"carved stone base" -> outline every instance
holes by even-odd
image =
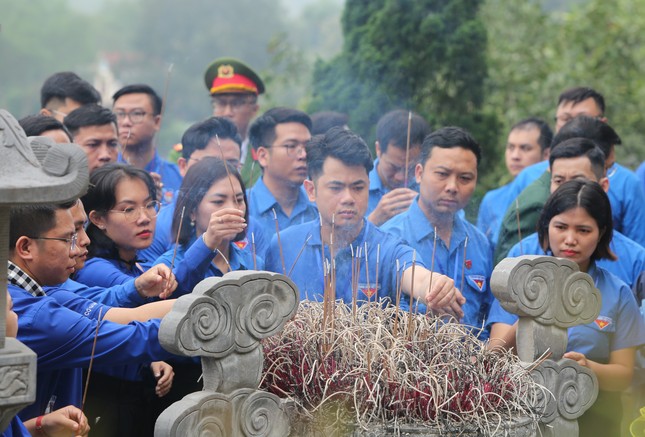
[[[193,436],[230,437],[285,437],[289,435],[290,426],[288,417],[284,408],[284,401],[272,394],[257,390],[247,389],[239,389],[229,395],[209,392],[192,393],[169,407],[159,417],[155,425],[155,437],[189,437]]]
[[[0,430],[4,430],[16,413],[28,405],[34,402],[36,391],[36,364],[37,358],[35,353],[25,345],[13,338],[6,338],[4,348],[0,350]]]

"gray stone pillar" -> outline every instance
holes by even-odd
[[[601,305],[601,295],[590,276],[580,271],[577,264],[565,259],[541,256],[523,256],[516,258],[506,258],[496,266],[491,279],[491,290],[504,309],[519,316],[516,338],[517,351],[521,361],[532,362],[549,353],[550,358],[540,362],[532,371],[534,379],[549,390],[543,398],[544,414],[540,426],[542,436],[578,436],[577,418],[595,403],[598,392],[598,381],[592,371],[579,365],[574,360],[562,359],[567,347],[567,329],[577,325],[591,323],[598,316]]]
[[[221,278],[208,278],[198,284],[190,295],[181,296],[161,323],[159,339],[163,347],[176,354],[202,358],[204,391],[193,393],[172,405],[159,416],[155,428],[155,437],[203,436],[269,436],[281,437],[289,434],[290,425],[284,401],[272,394],[258,390],[263,368],[263,356],[260,340],[279,332],[296,313],[299,302],[299,294],[294,283],[285,276],[266,272],[241,271],[228,273]]]

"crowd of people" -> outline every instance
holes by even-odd
[[[256,118],[265,84],[251,68],[236,59],[220,58],[209,65],[203,77],[213,105],[213,114],[189,127],[181,139],[180,155],[176,164],[160,157],[155,139],[162,122],[162,99],[146,84],[127,85],[112,95],[112,108],[101,106],[101,96],[89,83],[69,71],[51,75],[41,87],[41,112],[19,120],[28,136],[46,136],[59,143],[75,143],[86,152],[91,180],[85,196],[65,204],[14,207],[10,219],[7,333],[16,336],[39,355],[36,402],[23,410],[3,435],[20,436],[46,429],[45,435],[86,435],[91,426],[93,436],[152,436],[155,419],[168,405],[199,389],[200,362],[170,354],[160,346],[157,336],[160,321],[177,297],[190,292],[200,280],[235,270],[266,270],[288,275],[299,288],[301,299],[322,300],[332,286],[334,297],[347,303],[381,299],[403,309],[440,316],[469,326],[485,347],[514,347],[517,317],[504,311],[489,290],[494,266],[504,257],[537,254],[568,258],[593,279],[602,296],[602,308],[596,322],[570,329],[567,357],[594,371],[601,391],[596,405],[580,419],[581,435],[619,435],[621,392],[639,389],[634,377],[640,367],[636,354],[645,342],[645,323],[639,311],[645,280],[645,179],[616,162],[614,149],[622,143],[606,116],[604,96],[585,86],[564,90],[556,103],[554,133],[545,121],[531,116],[512,125],[505,148],[506,167],[513,181],[484,195],[476,224],[469,223],[463,212],[476,188],[482,151],[476,139],[464,128],[449,126],[433,130],[421,116],[402,110],[387,112],[376,124],[375,160],[366,142],[351,130],[346,115],[330,112],[309,115],[297,109],[275,106]],[[94,364],[85,407],[80,411],[83,375],[92,360]]]

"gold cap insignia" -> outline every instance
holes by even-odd
[[[218,77],[228,79],[228,78],[232,78],[234,75],[234,68],[230,65],[226,64],[218,67]]]

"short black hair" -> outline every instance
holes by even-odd
[[[477,165],[480,162],[482,153],[479,145],[467,130],[459,127],[443,127],[433,132],[425,138],[422,144],[420,158],[419,162],[424,165],[431,155],[433,147],[446,148],[455,148],[460,147],[472,151],[476,157]]]
[[[539,131],[538,143],[542,152],[546,150],[550,147],[553,137],[553,133],[551,129],[547,123],[543,120],[539,118],[535,117],[529,117],[518,122],[512,126],[509,132],[511,132],[516,129],[523,130],[534,128],[538,129]]]
[[[46,204],[28,205],[12,207],[10,211],[9,250],[13,250],[18,239],[23,236],[27,236],[33,238],[41,236],[56,226],[56,222],[55,215],[57,210],[64,209],[69,209],[75,205],[78,199],[75,199],[71,201],[58,204]]]
[[[188,244],[195,235],[194,226],[190,225],[190,220],[186,220],[192,213],[196,212],[203,198],[211,187],[217,182],[230,176],[236,178],[241,186],[245,208],[245,219],[248,224],[249,211],[245,186],[239,173],[232,165],[215,157],[205,157],[189,168],[182,182],[173,214],[172,227],[172,235],[179,235],[178,242],[183,245]],[[235,237],[235,241],[243,240],[246,235],[246,229]],[[182,210],[184,211],[184,218],[180,232],[178,233]]]
[[[252,147],[257,150],[260,147],[269,147],[274,142],[276,137],[275,132],[276,125],[293,122],[303,124],[311,133],[312,127],[312,122],[310,117],[304,112],[294,109],[283,107],[276,107],[267,111],[253,122],[249,130],[249,140]]]
[[[35,114],[24,117],[18,121],[27,136],[39,136],[46,131],[55,130],[63,130],[71,142],[72,138],[71,134],[65,126],[60,121],[53,117],[40,114]]]
[[[407,145],[407,130],[410,113],[411,112],[399,109],[388,112],[379,119],[376,126],[376,138],[379,143],[380,152],[386,152],[389,144],[400,149],[405,149]],[[410,145],[421,144],[426,136],[432,131],[427,122],[418,114],[412,113],[410,128]]]
[[[47,108],[50,109],[55,109],[63,104],[65,99],[69,98],[77,102],[82,105],[91,104],[100,104],[101,100],[101,95],[90,83],[82,79],[76,74],[72,72],[58,72],[48,77],[43,84],[40,92],[41,108],[46,108],[54,100],[60,101],[55,108]]]
[[[361,137],[349,130],[341,127],[333,127],[324,134],[315,136],[309,141],[306,148],[308,173],[311,180],[317,179],[321,174],[325,160],[330,157],[340,160],[344,164],[348,166],[363,166],[368,174],[373,169],[373,161],[371,153],[366,143]]]
[[[222,117],[211,117],[207,119],[196,123],[190,126],[184,133],[181,140],[182,146],[182,158],[189,159],[195,150],[203,150],[211,140],[217,136],[221,139],[229,138],[241,147],[242,140],[235,125],[229,119]]]
[[[76,136],[80,128],[90,126],[102,126],[108,124],[114,124],[115,128],[117,125],[116,117],[110,109],[97,105],[91,104],[82,106],[69,113],[64,120],[64,125],[72,135],[72,137]]]
[[[606,123],[593,117],[583,116],[578,116],[566,123],[555,136],[552,142],[551,149],[561,142],[568,139],[578,137],[592,139],[598,145],[605,155],[605,159],[609,154],[614,146],[622,143],[621,139],[614,129]]]
[[[335,111],[321,111],[311,114],[312,126],[311,135],[323,134],[331,128],[336,126],[345,127],[347,126],[349,118],[348,114]]]
[[[568,139],[556,145],[552,150],[549,157],[549,168],[552,169],[554,163],[557,159],[570,158],[575,158],[585,156],[590,160],[592,169],[599,180],[604,176],[605,170],[605,155],[600,147],[592,139],[576,137]]]
[[[123,87],[113,94],[112,98],[114,104],[117,99],[124,95],[131,94],[146,94],[149,96],[153,110],[153,115],[159,115],[162,110],[162,105],[163,103],[161,97],[155,92],[153,88],[145,84],[131,84]]]
[[[542,248],[546,252],[550,250],[548,230],[552,218],[569,210],[579,207],[583,208],[596,222],[601,234],[600,239],[595,250],[591,256],[591,260],[607,259],[616,260],[617,258],[609,248],[613,233],[613,225],[610,201],[606,193],[597,182],[579,179],[574,179],[562,184],[547,200],[537,223],[538,239]]]
[[[577,104],[590,98],[594,100],[598,106],[603,115],[605,111],[605,101],[603,96],[595,90],[589,87],[575,87],[566,90],[560,94],[558,101],[558,106],[563,103],[571,102]]]

